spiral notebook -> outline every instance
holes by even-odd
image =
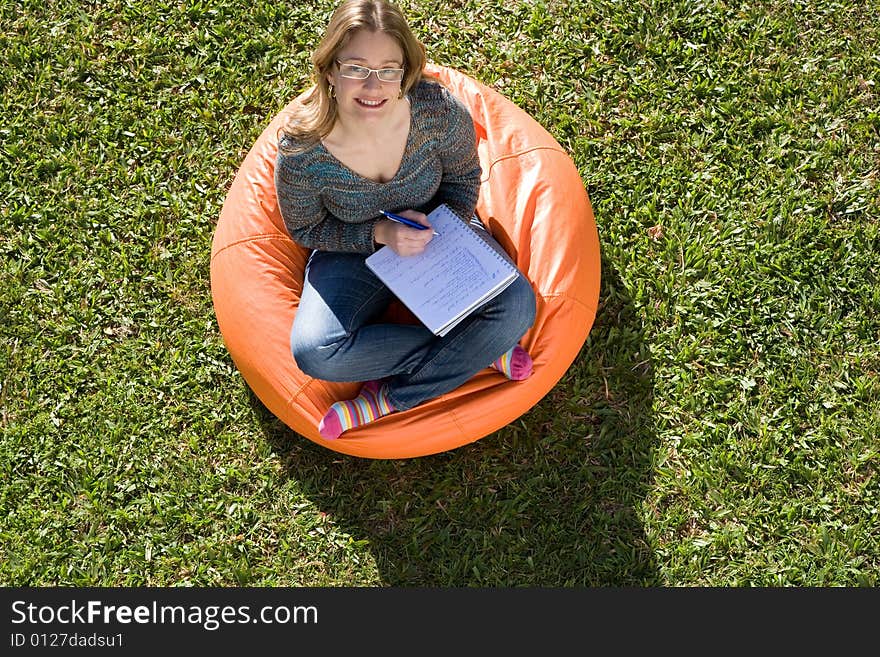
[[[427,216],[436,233],[421,254],[405,257],[399,256],[387,245],[366,258],[366,264],[428,329],[438,336],[443,336],[476,309],[499,294],[514,281],[519,273],[518,269],[498,252],[471,227],[463,221],[446,204],[441,204]]]

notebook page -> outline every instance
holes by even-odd
[[[507,286],[516,276],[517,270],[497,253],[470,228],[445,206],[441,206],[428,216],[434,228],[440,235],[434,237],[420,255],[406,257],[399,256],[386,246],[367,258],[367,264],[423,323],[435,333],[440,334],[444,326],[462,317]]]

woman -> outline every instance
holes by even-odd
[[[424,75],[425,49],[412,33],[399,9],[386,0],[346,0],[335,10],[323,39],[312,56],[314,83],[281,131],[275,177],[280,212],[292,239],[312,251],[306,269],[302,294],[291,334],[291,351],[300,370],[313,377],[330,381],[366,381],[357,398],[332,404],[319,426],[320,435],[328,439],[394,411],[406,410],[456,388],[490,364],[510,379],[521,380],[531,375],[532,359],[517,343],[535,319],[535,296],[524,275],[441,338],[419,325],[388,324],[377,321],[395,297],[364,264],[366,257],[385,244],[403,257],[420,253],[434,234],[386,219],[380,211],[387,210],[429,227],[426,213],[442,203],[483,231],[482,236],[494,242],[475,216],[481,174],[472,120],[465,107],[435,80]]]

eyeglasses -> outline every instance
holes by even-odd
[[[352,79],[363,80],[367,79],[371,73],[376,73],[377,79],[383,82],[400,82],[404,76],[405,69],[401,68],[394,68],[372,69],[368,67],[352,64],[345,64],[336,59],[336,63],[339,65],[340,75],[343,77]]]

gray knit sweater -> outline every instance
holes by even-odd
[[[286,154],[280,148],[275,167],[275,182],[279,207],[286,227],[293,240],[305,247],[318,250],[369,253],[374,251],[372,232],[374,223],[382,218],[380,210],[395,212],[411,208],[427,213],[441,203],[447,203],[462,219],[469,220],[474,212],[478,196],[481,171],[476,151],[474,126],[468,110],[444,87],[432,81],[422,81],[409,94],[411,109],[410,131],[399,170],[391,180],[382,183],[360,176],[336,159],[320,142],[301,152]],[[279,143],[282,147],[290,137],[282,135]]]

